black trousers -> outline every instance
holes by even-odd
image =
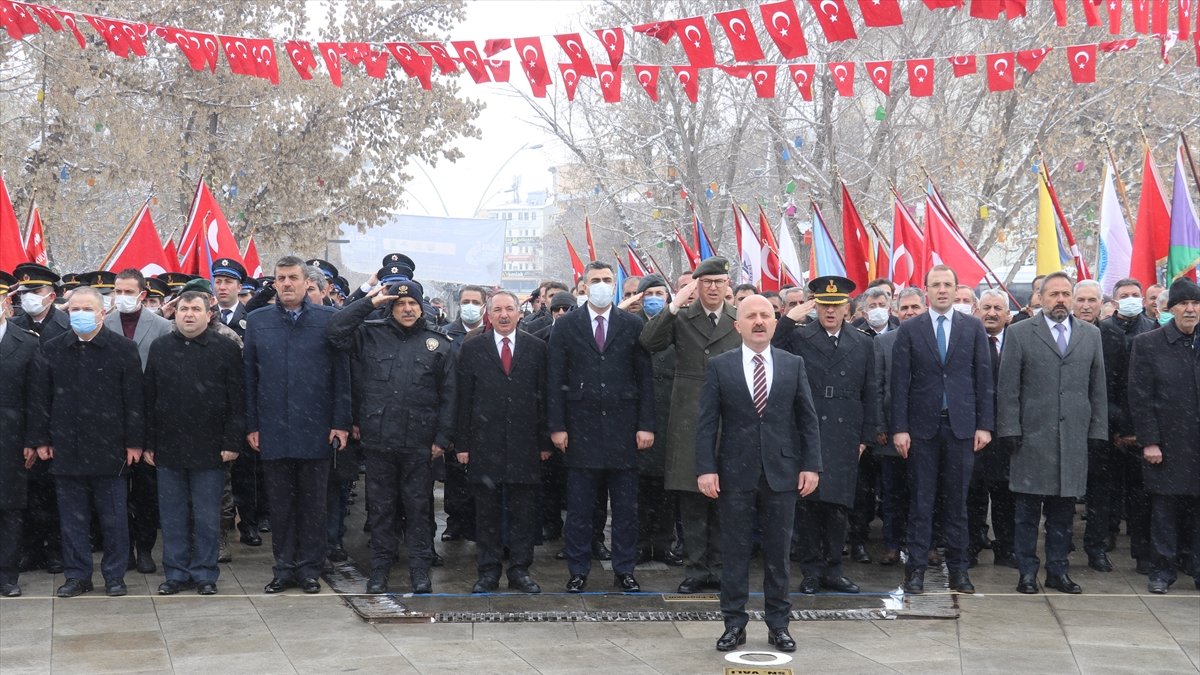
[[[639,478],[638,493],[638,513],[639,527],[638,546],[639,550],[653,550],[667,552],[673,544],[675,516],[672,495],[664,489],[664,476],[654,476],[642,474]]]
[[[896,456],[878,456],[877,461],[880,468],[880,488],[882,507],[882,537],[886,549],[897,552],[904,547],[910,497],[908,488],[906,460]]]
[[[789,551],[793,527],[793,518],[797,510],[797,491],[772,492],[763,475],[758,490],[744,492],[722,491],[717,501],[721,522],[721,547],[725,552],[721,574],[720,604],[726,628],[745,627],[748,622],[748,615],[745,609],[749,594],[749,567],[752,533],[756,518],[762,525],[762,557],[764,568],[763,592],[764,596],[765,622],[769,628],[788,627],[791,608],[788,592],[789,582]]]
[[[685,576],[705,581],[715,582],[720,580],[722,573],[722,527],[718,500],[711,500],[698,492],[684,491],[677,491],[683,541],[686,552]]]
[[[805,577],[835,579],[843,576],[842,550],[846,542],[848,521],[848,509],[843,505],[800,498],[795,505],[794,525],[796,545],[801,569]],[[768,524],[764,522],[764,532]]]
[[[473,540],[475,539],[476,511],[473,500],[473,490],[467,479],[467,468],[453,458],[451,453],[447,453],[445,463],[444,498],[444,510],[447,516],[446,531]]]
[[[1075,508],[1076,498],[1038,495],[1014,492],[1015,507],[1014,551],[1021,576],[1037,574],[1040,563],[1036,550],[1041,515],[1045,514],[1045,541],[1046,571],[1048,575],[1061,575],[1067,573],[1069,566],[1068,558],[1071,544],[1071,531]]]
[[[91,580],[94,568],[92,559],[91,536],[92,515],[99,521],[103,548],[101,569],[104,580],[124,578],[129,558],[129,540],[127,507],[128,485],[125,476],[55,476],[55,482],[59,506],[64,572],[64,577],[68,579]]]
[[[972,550],[976,552],[983,548],[982,543],[988,539],[989,525],[989,504],[991,529],[994,534],[992,548],[995,558],[1005,557],[1013,553],[1013,532],[1015,524],[1015,500],[1006,480],[997,480],[981,476],[978,471],[971,482],[968,497],[968,518],[971,546]]]
[[[0,509],[0,584],[14,584],[18,582],[22,532],[23,513],[22,509]]]
[[[1153,552],[1151,541],[1151,498],[1145,489],[1142,472],[1143,458],[1130,452],[1125,452],[1120,455],[1119,460],[1123,481],[1127,532],[1130,538],[1130,554],[1136,560],[1153,560]]]
[[[591,568],[591,547],[596,533],[594,522],[597,495],[603,484],[607,482],[612,508],[612,566],[615,574],[633,573],[636,562],[636,548],[638,532],[637,509],[638,472],[636,468],[626,469],[593,469],[569,468],[567,487],[567,515],[564,530],[565,555],[571,575],[588,575]]]
[[[55,482],[45,462],[37,462],[29,472],[27,482],[27,505],[25,510],[22,554],[37,563],[43,563],[50,558],[61,560],[62,556],[61,531]]]
[[[404,522],[404,536],[410,569],[427,569],[431,566],[433,553],[433,488],[432,459],[429,450],[424,448],[409,448],[393,450],[366,448],[366,487],[368,494],[368,520],[371,529],[370,544],[372,554],[371,569],[389,569],[398,552],[400,521]]]
[[[499,580],[501,571],[504,542],[507,538],[509,552],[508,575],[510,579],[527,574],[533,559],[534,543],[539,522],[535,508],[539,486],[534,484],[503,484],[471,483],[475,510],[477,568],[479,577]]]
[[[130,467],[129,481],[128,513],[130,542],[136,551],[149,552],[156,544],[159,525],[159,514],[157,468],[140,461]]]
[[[854,506],[849,515],[848,541],[852,544],[866,544],[869,538],[870,527],[875,517],[877,501],[879,476],[880,471],[877,459],[871,452],[866,451],[859,457]]]
[[[1086,495],[1086,522],[1084,536],[1084,550],[1091,557],[1105,552],[1108,537],[1111,531],[1112,513],[1118,509],[1121,496],[1121,458],[1118,450],[1106,442],[1102,451],[1096,452],[1089,451],[1088,457]]]
[[[238,518],[238,529],[244,534],[257,533],[260,519],[268,513],[266,490],[263,474],[263,462],[258,453],[251,450],[246,446],[233,463],[230,470],[231,491]]]
[[[950,571],[966,571],[969,565],[968,544],[967,496],[974,465],[973,439],[959,439],[954,436],[947,417],[942,417],[936,435],[930,439],[914,439],[907,459],[909,488],[911,497],[906,542],[909,556],[908,567],[912,569],[926,568],[928,552],[934,544],[933,531],[935,508],[940,496],[942,525],[947,566]]]
[[[264,476],[267,495],[272,515],[272,546],[274,558],[274,576],[285,581],[319,577],[326,552],[326,494],[330,464],[329,459],[278,459],[264,461]]]
[[[566,508],[565,497],[566,472],[564,459],[562,453],[554,451],[549,458],[541,463],[541,493],[540,497],[541,525],[545,531],[551,533],[561,533],[563,526],[563,512]]]
[[[1190,542],[1190,555],[1189,568],[1195,575],[1200,575],[1200,518],[1194,516],[1200,512],[1200,497],[1192,496],[1152,494],[1151,499],[1151,538],[1153,550],[1153,566],[1150,578],[1159,579],[1172,583],[1176,580],[1175,561],[1177,553],[1181,548],[1188,548],[1184,542]],[[1186,523],[1185,512],[1191,510],[1190,523]]]

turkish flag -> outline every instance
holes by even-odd
[[[604,101],[608,103],[613,103],[620,102],[621,98],[621,66],[607,66],[600,64],[596,64],[599,82]]]
[[[1027,0],[1005,0],[1005,12],[1009,19],[1010,20],[1026,16],[1027,14]]]
[[[873,274],[875,278],[884,278],[891,279],[891,265],[888,251],[884,246],[884,242],[882,238],[875,239],[875,251],[873,269]]]
[[[1138,38],[1129,38],[1131,39],[1118,40],[1099,43],[1099,51],[1110,53],[1115,53],[1129,50],[1134,48],[1138,42]]]
[[[947,8],[957,9],[962,7],[964,0],[923,0],[926,7],[932,10]]]
[[[254,237],[251,235],[248,239],[246,248],[243,254],[244,267],[249,277],[257,279],[263,275],[260,257]]]
[[[318,49],[321,54],[333,84],[338,87],[342,87],[341,57],[343,53],[343,48],[342,43],[334,42],[317,42]],[[180,259],[187,261],[186,257]]]
[[[1096,78],[1096,67],[1097,47],[1096,43],[1088,45],[1076,45],[1067,47],[1067,60],[1072,79],[1076,84],[1087,83],[1094,83]]]
[[[765,29],[776,45],[782,57],[789,60],[808,55],[807,45],[804,37],[801,23],[793,0],[781,0],[777,2],[763,4],[759,6]]]
[[[735,61],[750,62],[764,59],[764,53],[750,19],[748,10],[742,8],[729,11],[716,13],[714,17],[722,26],[730,44]]]
[[[388,63],[388,52],[383,50],[377,50],[370,46],[362,63],[366,73],[370,77],[383,80],[386,76]]]
[[[163,248],[163,252],[167,267],[167,272],[181,272],[176,246],[174,240],[168,240]]]
[[[699,68],[688,66],[672,66],[678,81],[683,88],[683,90],[690,102],[696,103],[698,99],[699,77]]]
[[[1135,32],[1145,34],[1149,33],[1150,19],[1150,0],[1132,0],[1132,18]]]
[[[614,67],[620,64],[623,57],[625,42],[623,30],[619,27],[605,29],[597,29],[595,32],[599,40],[604,46],[608,55],[610,63]]]
[[[457,52],[459,60],[475,83],[480,84],[491,80],[478,48],[474,41],[452,41],[451,44]]]
[[[414,78],[418,79],[424,90],[431,90],[431,78],[433,61],[430,57],[419,54],[413,46],[407,43],[393,42],[385,45],[409,78]]]
[[[1196,0],[1178,0],[1178,36],[1180,40],[1186,40],[1190,37],[1191,31],[1191,17],[1194,11],[1194,7]]]
[[[1156,261],[1168,256],[1170,245],[1170,213],[1168,204],[1169,198],[1149,150],[1146,148],[1143,169],[1142,191],[1139,199],[1133,233],[1131,268],[1129,276],[1139,280],[1146,286],[1156,283]]]
[[[147,56],[143,39],[148,33],[148,26],[143,23],[137,23],[84,14],[85,18],[101,36],[105,41],[108,48],[112,53],[122,58],[127,58],[130,52],[140,56]],[[14,39],[21,39],[22,35],[14,35],[12,20],[8,19],[5,13],[4,25]],[[36,22],[22,11],[34,28],[33,32],[37,32]],[[10,2],[7,7],[16,7]]]
[[[17,265],[29,261],[23,244],[19,225],[3,176],[0,174],[0,269],[7,270],[13,270]]]
[[[510,39],[506,38],[495,38],[485,40],[483,51],[486,56],[490,58],[501,52],[510,48],[512,43]]]
[[[890,94],[890,85],[893,65],[893,61],[875,61],[873,62],[866,62],[864,65],[872,82],[885,96]]]
[[[1085,17],[1086,25],[1090,27],[1100,26],[1103,23],[1100,11],[1100,7],[1104,0],[1081,0]]]
[[[956,273],[959,283],[974,287],[987,275],[987,268],[971,248],[954,225],[949,220],[944,208],[931,194],[926,201],[926,231],[925,240],[927,247],[926,260],[929,266],[941,264],[949,265]]]
[[[1108,0],[1107,5],[1109,25],[1109,32],[1113,35],[1119,35],[1122,31],[1121,27],[1122,17],[1122,8],[1124,4],[1124,0]]]
[[[574,63],[560,63],[558,66],[568,101],[573,101],[580,81],[580,76]]]
[[[865,290],[870,280],[869,262],[870,258],[870,239],[862,220],[852,200],[844,183],[841,186],[844,260],[847,278],[854,282],[859,293]]]
[[[1039,49],[1029,50],[1024,50],[1017,53],[1016,57],[1017,63],[1031,74],[1034,73],[1043,61],[1046,55],[1051,51],[1052,47],[1044,47]]]
[[[19,5],[7,0],[1,0],[0,5],[0,22],[13,40],[22,40],[25,36],[38,33],[40,29],[36,21],[23,4]]]
[[[998,20],[1004,11],[1005,5],[1005,0],[971,0],[969,13],[971,17],[988,20]]]
[[[46,243],[44,237],[44,229],[36,202],[32,202],[28,221],[22,245],[27,260],[44,266],[48,265],[48,259]]]
[[[1170,9],[1169,4],[1169,0],[1151,0],[1151,28],[1152,34],[1160,36],[1166,35],[1169,30]]]
[[[815,73],[815,64],[794,64],[788,66],[790,77],[796,85],[802,96],[805,101],[813,101],[813,96],[812,84]]]
[[[855,62],[830,62],[828,67],[833,78],[834,84],[840,96],[845,97],[853,97],[854,78]]]
[[[493,82],[500,83],[508,83],[510,78],[510,70],[511,62],[500,59],[489,59],[486,63],[491,74]]]
[[[148,277],[171,271],[172,265],[165,254],[162,243],[146,202],[134,218],[134,225],[129,231],[126,237],[116,248],[103,269],[112,272],[119,272],[126,269],[138,269],[143,275]]]
[[[845,0],[809,0],[828,42],[832,43],[845,40],[858,38],[845,4]]]
[[[760,290],[778,292],[782,284],[782,266],[779,254],[779,246],[764,213],[760,206],[759,237],[761,241],[761,277]]]
[[[923,287],[925,247],[923,234],[905,205],[897,198],[893,204],[893,227],[890,278],[899,287]]]
[[[1014,52],[991,54],[986,55],[988,89],[993,92],[1007,91],[1013,89],[1014,83],[1015,59]]]
[[[670,39],[675,33],[675,22],[668,20],[632,26],[633,31],[658,40],[664,44],[668,43]]]
[[[183,30],[171,27],[158,27],[155,31],[166,42],[177,46],[193,70],[200,71],[206,69],[215,72],[219,57],[217,36],[210,34]]]
[[[218,36],[231,70],[234,74],[251,76],[269,80],[274,84],[279,84],[279,78],[275,52],[274,41],[268,38],[256,39],[232,36]]]
[[[522,67],[531,85],[535,87],[543,87],[548,86],[552,83],[542,45],[539,37],[514,38],[514,46],[520,58]]]
[[[935,59],[931,58],[924,59],[911,59],[907,61],[908,80],[910,95],[914,97],[925,97],[932,96],[934,89],[934,77]]]
[[[691,66],[699,68],[710,68],[716,65],[711,37],[706,24],[704,17],[692,17],[674,21],[676,34],[684,51],[687,55]]]
[[[633,68],[636,79],[646,92],[650,100],[657,102],[659,100],[658,91],[658,86],[660,66],[654,65],[635,65]]]
[[[416,43],[427,50],[433,60],[437,65],[442,74],[448,74],[456,72],[457,68],[454,61],[442,43],[430,41],[425,41]]]
[[[869,27],[884,27],[902,25],[903,19],[900,8],[899,0],[858,0],[860,11],[863,17],[864,24]]]
[[[950,57],[949,61],[953,69],[953,73],[956,78],[974,74],[977,72],[976,55],[966,55]]]
[[[201,275],[211,279],[211,260],[226,257],[241,261],[240,252],[232,233],[217,201],[202,179],[198,184],[180,244],[180,253],[183,264],[194,267],[195,271],[184,269],[187,273]],[[207,267],[197,262],[203,262],[206,257],[208,261]]]
[[[80,49],[85,49],[86,41],[78,26],[74,13],[65,10],[37,5],[30,5],[32,9],[43,22],[55,32],[61,31],[65,25],[73,34]]]
[[[570,61],[577,76],[595,77],[595,70],[591,58],[582,43],[583,39],[579,33],[557,34],[555,38],[559,45]]]
[[[777,65],[759,65],[750,67],[748,75],[754,86],[758,98],[763,99],[767,99],[774,98],[776,87]]]
[[[1060,27],[1066,26],[1068,18],[1066,0],[1052,0],[1052,5],[1056,20],[1056,24]]]

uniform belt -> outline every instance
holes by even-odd
[[[838,398],[843,399],[849,399],[858,398],[858,393],[852,390],[835,388],[831,386],[825,386],[822,397],[828,399]]]

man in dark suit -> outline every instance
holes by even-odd
[[[723,353],[710,361],[702,391],[697,426],[696,455],[697,484],[700,492],[720,505],[723,560],[720,595],[725,631],[715,644],[718,651],[730,651],[745,643],[748,617],[745,607],[749,593],[749,563],[755,518],[763,525],[764,601],[769,644],[783,652],[795,651],[795,643],[788,631],[791,604],[788,598],[789,572],[788,557],[797,496],[807,496],[817,489],[821,470],[820,430],[807,379],[804,359],[771,347],[776,321],[771,303],[761,296],[749,296],[738,306],[737,329],[743,340],[742,348]]]
[[[891,424],[895,448],[909,463],[910,508],[907,535],[908,560],[904,588],[908,593],[922,594],[931,543],[935,501],[941,492],[944,534],[946,541],[950,589],[965,593],[975,592],[969,577],[967,498],[975,454],[990,442],[994,421],[994,389],[988,340],[981,321],[952,309],[958,280],[954,271],[945,265],[936,265],[925,275],[929,306],[928,318],[901,323],[893,352]]]
[[[536,509],[541,472],[540,462],[549,457],[551,452],[545,425],[546,349],[544,342],[517,328],[520,315],[518,298],[510,291],[497,291],[488,301],[488,313],[492,328],[461,345],[457,370],[459,422],[455,441],[456,459],[464,468],[474,496],[478,578],[472,592],[487,593],[498,589],[505,540],[509,548],[508,587],[527,593],[538,593],[542,590],[529,573],[540,518]]]
[[[566,591],[583,592],[591,566],[592,518],[597,490],[606,482],[612,503],[613,568],[616,587],[625,592],[641,591],[634,574],[638,528],[637,514],[638,452],[653,446],[655,424],[653,371],[649,354],[637,341],[643,325],[640,318],[614,307],[615,279],[610,265],[592,261],[585,270],[589,298],[586,306],[557,320],[548,344],[548,424],[553,444],[565,454],[567,469],[567,514],[564,532],[565,553],[571,575]]]

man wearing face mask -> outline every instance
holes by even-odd
[[[612,564],[615,586],[622,592],[640,592],[640,586],[633,574],[636,562],[637,520],[638,453],[653,446],[655,434],[653,372],[649,354],[637,341],[643,325],[639,318],[613,306],[616,278],[608,263],[593,261],[584,269],[588,288],[588,305],[561,318],[551,333],[548,349],[548,424],[553,445],[564,454],[567,467],[567,515],[564,531],[565,555],[571,576],[565,590],[575,594],[584,591],[592,563],[593,517],[597,492],[606,483],[612,502]]]
[[[90,536],[93,513],[99,520],[104,550],[101,568],[108,596],[122,596],[128,592],[124,580],[130,548],[127,514],[128,468],[139,462],[142,453],[144,426],[142,371],[136,344],[102,325],[103,301],[99,290],[82,286],[74,291],[68,303],[72,331],[48,342],[44,349],[48,365],[41,403],[44,413],[35,430],[39,460],[50,462],[56,483],[64,559],[65,583],[56,591],[57,597],[73,597],[92,590],[93,569]]]
[[[111,297],[115,311],[109,313],[104,320],[105,327],[133,341],[137,345],[141,366],[145,369],[151,344],[158,338],[171,332],[172,323],[158,315],[144,310],[142,305],[147,293],[145,278],[138,269],[121,270],[114,278]],[[159,524],[157,488],[157,472],[151,464],[137,463],[130,467],[130,492],[128,502],[130,542],[135,547],[131,562],[140,573],[148,574],[157,570],[151,552],[156,542]]]
[[[861,301],[865,310],[865,322],[858,327],[870,336],[877,336],[895,329],[900,324],[890,313],[891,297],[884,287],[873,287],[866,290],[861,297]]]
[[[1129,398],[1129,358],[1134,338],[1157,328],[1157,322],[1144,312],[1141,282],[1128,277],[1113,284],[1113,295],[1118,304],[1117,313],[1100,323],[1105,369],[1109,435],[1114,483],[1117,489],[1112,499],[1123,499],[1126,506],[1126,528],[1130,538],[1130,553],[1136,562],[1136,571],[1140,574],[1149,574],[1152,558],[1150,542],[1150,501],[1143,485],[1141,448],[1136,443],[1134,420],[1136,412]],[[1088,530],[1093,536],[1103,533],[1103,543],[1092,540],[1090,549],[1086,531],[1084,544],[1089,553],[1089,566],[1094,556],[1103,568],[1109,552],[1115,545],[1115,539],[1110,530],[1094,530],[1089,516]],[[1090,554],[1094,550],[1104,551],[1104,560]],[[1089,488],[1089,508],[1093,505],[1092,493]]]
[[[954,304],[952,306],[953,310],[968,316],[974,316],[976,312],[978,300],[973,289],[969,286],[960,283],[956,288]]]

